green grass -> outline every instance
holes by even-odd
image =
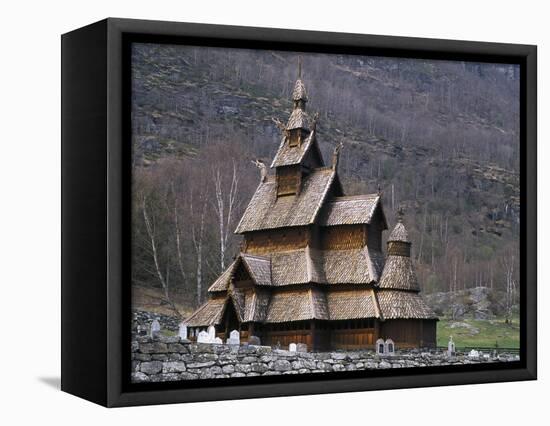
[[[166,337],[173,337],[177,335],[178,334],[174,331],[166,329],[161,329],[161,334]]]
[[[445,318],[438,320],[437,329],[437,346],[447,346],[450,336],[452,335],[457,348],[466,347],[490,347],[511,348],[519,348],[519,317],[514,317],[511,323],[506,324],[504,318],[499,318],[491,320],[482,320],[466,319],[453,321]],[[450,328],[454,322],[465,323],[480,331],[476,335],[471,328],[466,327],[460,327]]]

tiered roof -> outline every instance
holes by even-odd
[[[370,224],[373,218],[377,208],[381,208],[381,198],[379,194],[363,194],[365,195],[335,197],[327,201],[324,206],[323,213],[319,220],[319,224],[323,226],[329,226],[355,224]],[[386,220],[382,212],[385,229],[387,229]]]
[[[387,241],[390,242],[396,242],[411,243],[408,233],[404,225],[400,219],[390,234]]]
[[[420,289],[414,269],[411,258],[404,256],[388,255],[385,263],[383,272],[379,284],[379,288],[395,289],[413,291],[420,291]]]
[[[327,285],[348,284],[355,284],[360,285],[378,282],[383,266],[383,257],[381,253],[366,246],[360,249],[332,250],[317,250],[309,248],[272,253],[264,256],[253,255],[242,253],[212,285],[208,291],[213,293],[227,291],[233,279],[239,262],[243,263],[255,285],[262,287],[283,287],[293,285],[314,283]]]
[[[285,166],[289,166],[301,164],[310,152],[314,151],[318,159],[320,159],[321,166],[323,165],[322,158],[318,145],[315,142],[316,133],[313,129],[301,145],[291,147],[287,141],[287,137],[283,137],[276,154],[271,164],[271,168]]]
[[[377,296],[381,312],[385,320],[392,319],[438,319],[435,314],[427,305],[419,294],[410,292],[387,290],[385,291],[380,291]]]
[[[325,320],[329,319],[324,292],[314,289],[308,289],[306,290],[293,290],[281,292],[275,292],[271,297],[266,318],[266,322],[271,323],[276,323],[316,319]]]
[[[418,294],[420,290],[410,256],[410,239],[401,218],[387,240],[397,248],[385,259],[380,251],[374,250],[367,245],[360,249],[320,250],[309,247],[260,255],[241,253],[209,288],[212,298],[197,310],[187,321],[190,326],[204,326],[220,323],[228,306],[232,305],[240,322],[276,323],[307,320],[345,320],[367,318],[394,319],[400,318],[431,319],[436,317]],[[323,227],[364,224],[369,225],[375,220],[381,220],[383,229],[388,229],[379,194],[368,194],[356,196],[343,196],[337,173],[337,159],[331,167],[325,167],[315,136],[315,129],[309,130],[305,106],[307,96],[304,84],[299,77],[292,93],[294,109],[284,130],[285,134],[271,165],[277,172],[289,166],[301,165],[300,189],[293,195],[277,197],[277,177],[272,176],[262,179],[240,221],[235,232],[241,234],[265,230],[312,225]],[[298,128],[307,136],[299,143],[291,147],[288,136],[289,132]],[[235,278],[242,275],[243,268],[252,283],[245,288],[236,288]]]
[[[253,231],[278,228],[309,225],[314,223],[326,197],[336,177],[336,171],[331,168],[316,168],[303,179],[300,195],[288,197],[277,197],[277,184],[275,178],[270,176],[258,186],[236,229],[236,233],[243,233]]]
[[[409,251],[404,251],[397,254],[393,254],[389,253],[386,259],[383,272],[378,286],[379,290],[377,295],[382,315],[386,319],[436,319],[436,315],[427,305],[419,294],[420,288],[410,256]],[[400,217],[398,222],[388,238],[388,244],[403,244],[410,246],[410,240],[406,229]]]

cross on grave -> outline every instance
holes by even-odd
[[[456,348],[452,336],[450,336],[450,341],[449,339],[448,345],[447,356],[450,357],[455,356],[456,352]]]

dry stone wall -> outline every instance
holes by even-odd
[[[380,356],[371,351],[364,350],[354,351],[320,352],[294,352],[263,346],[215,344],[200,344],[183,342],[177,337],[160,337],[156,338],[138,337],[132,343],[132,382],[156,382],[201,379],[260,376],[269,375],[315,373],[428,366],[504,362],[519,360],[517,355],[505,354],[493,355],[484,354],[473,360],[463,353],[449,358],[445,352],[432,352],[410,351],[398,352],[390,356]]]

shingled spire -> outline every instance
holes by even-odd
[[[299,194],[306,179],[315,169],[324,165],[323,158],[316,140],[316,133],[315,129],[318,115],[314,117],[311,130],[309,126],[309,119],[305,111],[306,104],[308,100],[305,87],[301,77],[301,60],[298,69],[298,76],[292,94],[293,109],[286,125],[275,119],[274,121],[282,132],[282,138],[281,143],[271,165],[275,170],[275,175],[277,188],[276,197]]]
[[[289,133],[290,146],[300,146],[309,133],[309,127],[308,118],[305,110],[308,99],[304,83],[303,84],[301,73],[301,59],[300,57],[298,69],[298,77],[295,83],[292,95],[293,105],[293,110],[287,124],[286,128]]]
[[[293,90],[292,97],[294,104],[294,109],[299,108],[305,111],[305,105],[308,100],[306,90],[304,85],[301,79],[302,77],[301,73],[302,68],[301,57],[299,60],[298,77]]]
[[[411,244],[406,230],[402,221],[401,215],[399,217],[398,222],[388,238],[388,254],[381,279],[379,284],[381,288],[390,288],[403,290],[418,291],[420,290],[410,257],[410,252]]]
[[[403,213],[401,209],[397,214],[398,222],[390,234],[387,241],[388,255],[402,256],[406,257],[410,257],[411,247],[411,242],[407,231],[403,223]]]

